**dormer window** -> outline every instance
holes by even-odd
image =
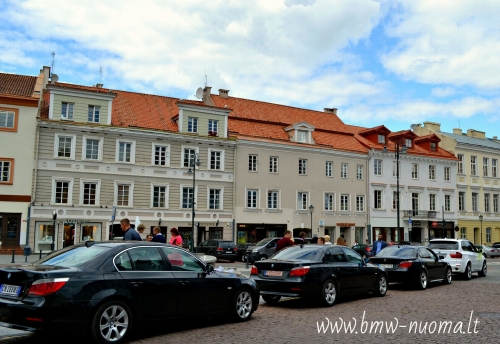
[[[385,144],[386,143],[385,138],[385,136],[381,134],[378,134],[378,143],[383,144]]]
[[[307,131],[302,130],[298,130],[297,133],[297,142],[303,143],[307,143]]]
[[[437,149],[437,144],[435,142],[431,142],[430,145],[430,150],[432,151],[436,151]]]
[[[188,126],[187,131],[190,133],[197,133],[198,131],[198,118],[192,117],[188,117]]]
[[[217,136],[218,132],[218,122],[217,120],[213,120],[209,119],[208,124],[208,132],[209,136]]]
[[[412,140],[410,139],[406,139],[406,146],[407,148],[411,148],[412,146]]]

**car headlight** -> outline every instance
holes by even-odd
[[[253,253],[257,253],[260,251],[257,249],[252,250]]]

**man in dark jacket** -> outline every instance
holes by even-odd
[[[125,232],[123,239],[124,240],[133,240],[142,241],[142,239],[139,234],[136,230],[130,227],[130,223],[128,219],[126,218],[125,218],[120,221],[120,225],[123,232]]]
[[[277,252],[286,247],[291,246],[295,244],[293,240],[291,239],[292,235],[292,232],[290,231],[286,231],[285,236],[277,242],[276,247],[276,252]]]
[[[152,241],[153,242],[155,242],[166,243],[166,239],[165,236],[163,236],[159,227],[155,227],[153,230],[153,234],[154,234]]]
[[[374,242],[373,247],[374,255],[376,255],[384,248],[388,246],[388,245],[383,239],[382,233],[378,235],[378,240]]]

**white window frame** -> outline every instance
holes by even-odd
[[[296,139],[297,138],[296,142],[303,143],[309,143],[309,136],[308,138],[309,131],[305,130],[296,129],[297,135]]]
[[[451,180],[451,167],[449,167],[445,166],[444,169],[444,181],[450,182]]]
[[[365,212],[365,195],[356,195],[356,212]],[[361,203],[361,209],[359,206]],[[361,201],[361,202],[359,201],[360,199]]]
[[[100,204],[100,200],[101,180],[99,179],[80,179],[80,186],[79,205],[82,206],[87,207],[92,207],[99,206]],[[96,184],[96,189],[95,204],[91,205],[92,204],[84,204],[84,184]]]
[[[166,167],[170,167],[170,144],[159,144],[154,142],[153,141],[152,146],[151,165],[153,166]],[[156,147],[161,147],[166,149],[165,163],[164,165],[158,164],[155,163],[155,159]]]
[[[492,196],[493,202],[492,200],[493,206],[493,211],[494,213],[498,213],[499,211],[499,204],[500,198],[499,194],[493,194],[493,198]]]
[[[115,180],[114,183],[114,204],[118,207],[134,208],[133,207],[134,181],[121,181]],[[129,185],[129,204],[127,205],[118,205],[118,185]]]
[[[471,175],[476,176],[477,176],[477,156],[471,156]]]
[[[296,209],[304,211],[304,210],[308,210],[309,205],[308,204],[310,203],[309,200],[310,199],[308,191],[297,191],[296,196]],[[301,196],[300,202],[299,200],[299,196]],[[305,197],[305,205],[304,202],[304,195]]]
[[[187,120],[187,132],[190,133],[198,133],[199,121],[200,120],[196,117],[193,117],[189,116]]]
[[[436,165],[429,165],[429,180],[435,181],[436,179]]]
[[[258,155],[256,154],[249,154],[248,157],[248,172],[258,172]]]
[[[412,163],[412,179],[417,180],[418,180],[419,169],[419,165],[414,163],[413,165]]]
[[[185,145],[181,146],[181,167],[184,168],[188,169],[192,168],[189,166],[185,166],[185,150],[187,149],[196,151],[195,152],[195,157],[197,153],[199,156],[199,147],[193,146],[183,146]],[[196,160],[196,157],[195,158]]]
[[[489,177],[489,158],[485,157],[483,157],[483,177]]]
[[[297,174],[302,175],[307,175],[308,160],[306,159],[299,159],[299,170],[298,168],[299,173]]]
[[[459,192],[459,199],[458,210],[461,211],[466,211],[466,193],[464,192]]]
[[[325,168],[325,173],[326,177],[331,178],[333,177],[333,161],[326,161]]]
[[[52,177],[52,187],[51,204],[54,205],[73,205],[73,193],[74,179],[72,178],[56,177]],[[55,202],[56,196],[56,183],[59,182],[67,182],[68,184],[68,202],[66,203],[57,203]]]
[[[89,103],[88,107],[87,116],[87,122],[90,123],[100,123],[101,115],[101,106],[99,105],[90,105]],[[89,120],[89,112],[90,108],[94,108],[92,110],[92,120]],[[96,122],[96,108],[98,108],[99,112],[98,116],[98,120]]]
[[[74,117],[74,107],[75,103],[67,102],[61,102],[61,120],[73,121]],[[66,111],[65,113],[63,112],[64,106],[65,103],[66,105]],[[71,107],[71,114],[69,113],[70,111],[69,110]]]
[[[0,124],[0,130],[3,131],[17,131],[17,125],[19,113],[18,109],[14,109],[0,108],[0,113],[4,113],[5,115],[5,122],[1,123]],[[11,117],[8,115],[12,115],[12,126],[8,126],[9,120],[8,118]]]
[[[397,203],[398,197],[397,199],[398,193],[398,191],[396,190],[392,190],[392,210],[397,209]],[[401,196],[401,191],[399,191],[399,196]],[[401,205],[401,199],[399,199],[400,203],[400,207]]]
[[[444,211],[447,212],[451,212],[452,206],[452,195],[446,194],[444,196]]]
[[[225,160],[225,150],[223,149],[208,149],[208,155],[209,161],[208,166],[210,170],[219,171],[224,171],[225,164],[224,166]],[[212,152],[216,152],[220,153],[220,167],[221,168],[217,169],[218,168],[212,169]]]
[[[429,210],[432,211],[437,211],[437,195],[433,193],[430,193],[429,196]]]
[[[206,206],[208,211],[219,210],[224,210],[223,204],[224,200],[224,187],[214,186],[207,186],[207,204]],[[211,190],[218,190],[219,192],[219,208],[210,208],[210,194]]]
[[[208,134],[212,133],[212,136],[214,132],[215,134],[215,136],[217,136],[219,131],[219,122],[218,120],[210,119],[208,121]],[[215,126],[215,131],[214,129]]]
[[[341,178],[343,179],[347,179],[348,177],[348,163],[341,163]]]
[[[115,163],[131,164],[135,164],[135,160],[136,140],[118,139],[116,140],[115,155]],[[126,143],[131,145],[130,152],[130,162],[122,161],[119,160],[120,143]]]
[[[281,209],[280,198],[280,191],[276,189],[268,189],[266,193],[266,205],[267,209],[269,209],[276,210]],[[269,200],[270,194],[273,194],[276,193],[276,207],[274,208],[269,207]]]
[[[378,134],[377,138],[377,142],[380,144],[385,144],[386,142],[385,137],[386,136],[382,134]]]
[[[279,172],[279,158],[276,156],[271,156],[269,161],[270,163],[269,168],[269,172],[274,174],[278,174]]]
[[[479,210],[478,206],[479,198],[479,194],[477,193],[473,193],[471,194],[472,206],[472,211],[474,212],[478,212]]]
[[[350,210],[350,194],[340,194],[340,211],[343,212],[349,212]],[[345,210],[344,208],[343,199],[345,196],[347,200],[346,204],[347,208]]]
[[[397,161],[393,161],[393,172],[392,176],[395,177],[397,177],[398,171],[398,165]],[[399,174],[400,178],[402,174],[401,166],[401,162],[399,162]]]
[[[492,159],[492,176],[493,178],[497,178],[498,176],[498,159]]]
[[[260,188],[256,188],[248,187],[245,190],[245,198],[244,200],[245,208],[250,209],[260,209],[260,205],[259,201],[260,197]],[[254,192],[255,190],[255,207],[253,206],[249,206],[248,202],[248,198],[249,192]],[[252,195],[252,199],[253,201],[253,197]]]
[[[464,168],[463,170],[464,164],[464,155],[462,154],[458,154],[457,156],[458,160],[457,171],[458,174],[464,174]]]
[[[491,206],[490,197],[491,199],[490,193],[485,193],[483,194],[484,200],[484,212],[487,213],[491,212]]]
[[[186,184],[184,184],[179,186],[180,190],[179,205],[179,209],[183,210],[192,209],[191,206],[191,204],[188,204],[188,207],[184,208],[183,205],[183,191],[185,188],[188,189],[193,189],[193,185],[192,184],[188,185]],[[195,185],[195,187],[193,191],[194,209],[198,209],[197,195],[198,189],[198,185]]]
[[[335,198],[336,196],[334,192],[324,192],[323,201],[323,207],[324,211],[335,211]],[[331,204],[331,209],[329,209],[326,207],[327,199],[328,197],[328,203]]]
[[[151,190],[150,199],[150,208],[153,209],[169,209],[169,189],[170,185],[167,183],[151,183],[151,185],[150,192]],[[165,187],[165,206],[163,207],[154,207],[154,188],[156,187]]]
[[[55,134],[54,143],[54,157],[55,159],[68,160],[75,160],[76,144],[76,135],[70,134],[65,134],[57,133]],[[62,137],[67,137],[71,138],[71,148],[70,157],[58,157],[59,139]]]
[[[102,161],[103,155],[103,139],[102,137],[88,136],[83,136],[82,141],[82,153],[81,158],[82,160],[91,161]],[[99,142],[98,145],[98,158],[96,159],[91,159],[86,157],[87,147],[87,141],[89,140],[94,140]]]
[[[486,242],[491,243],[492,230],[491,227],[487,227],[486,230]]]
[[[408,139],[407,137],[406,142],[406,144],[405,142],[407,148],[411,148],[412,146],[412,139]]]
[[[364,178],[364,165],[359,165],[358,163],[356,171],[356,176],[357,180],[363,180]]]
[[[374,175],[377,176],[382,176],[382,159],[374,159]]]

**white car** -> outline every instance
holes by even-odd
[[[487,273],[487,265],[486,260],[482,253],[482,249],[477,249],[468,239],[434,239],[429,242],[428,247],[434,251],[439,257],[451,265],[453,273],[458,273],[463,275],[469,281],[472,277],[472,273],[477,272],[479,277],[485,277]]]

